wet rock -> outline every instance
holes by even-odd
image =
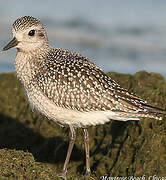
[[[16,78],[15,73],[9,73],[5,74],[0,74],[0,179],[27,179],[56,179],[56,174],[62,169],[65,158],[68,145],[68,129],[60,127],[53,122],[46,119],[31,111],[25,99],[24,95],[23,88]],[[91,168],[93,172],[94,179],[99,179],[102,175],[115,176],[140,176],[145,175],[146,177],[155,175],[159,177],[166,176],[166,118],[161,121],[157,121],[153,119],[144,118],[139,121],[119,122],[115,121],[94,127],[89,127],[90,137]],[[123,87],[136,94],[140,97],[147,100],[150,104],[166,109],[166,84],[164,78],[159,74],[145,72],[141,71],[133,75],[115,73],[113,72],[107,73]],[[73,150],[69,167],[68,175],[69,179],[81,179],[85,171],[84,151],[82,134],[81,130],[77,130],[78,134],[76,144]]]

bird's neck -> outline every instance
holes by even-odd
[[[25,86],[29,84],[32,79],[33,79],[35,75],[40,69],[44,64],[44,58],[50,50],[52,48],[48,45],[40,48],[36,49],[33,51],[26,52],[17,50],[19,51],[18,52],[15,61],[15,65],[16,73],[18,78],[24,85]]]

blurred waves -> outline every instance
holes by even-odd
[[[152,0],[145,1],[143,0],[138,1],[128,0],[125,1],[121,0],[117,1],[109,0],[103,1],[95,0],[87,1],[89,0],[80,1],[76,0],[66,1],[65,0],[59,1],[57,0],[48,2],[36,0],[36,1],[29,0],[27,3],[20,0],[16,2],[12,2],[8,0],[4,1],[0,1],[1,5],[0,10],[0,48],[2,48],[12,37],[10,28],[13,21],[19,17],[26,15],[31,15],[40,19],[46,27],[51,45],[68,49],[73,51],[77,51],[86,56],[98,65],[105,71],[114,71],[124,73],[134,73],[141,70],[145,70],[151,72],[157,72],[163,74],[166,78],[166,70],[165,72],[166,63],[166,2],[159,0],[158,1]],[[16,52],[14,49],[7,52],[0,53],[0,72],[7,72],[14,71],[13,64]]]

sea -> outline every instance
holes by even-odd
[[[12,39],[11,28],[12,23],[18,18],[22,16],[29,15],[39,18],[44,24],[47,31],[50,44],[55,47],[68,49],[72,51],[78,52],[85,56],[102,68],[105,72],[112,71],[123,73],[128,73],[133,74],[139,71],[144,70],[151,72],[161,73],[166,79],[166,1],[162,0],[79,0],[50,0],[46,1],[42,0],[32,0],[24,1],[20,0],[14,1],[5,0],[0,0],[0,49],[1,49]],[[14,61],[16,54],[16,49],[12,49],[4,52],[0,51],[0,73],[14,71]]]

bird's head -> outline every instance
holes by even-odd
[[[33,51],[43,46],[48,44],[48,40],[46,32],[41,22],[37,19],[33,17],[29,16],[25,16],[18,19],[13,23],[12,27],[13,39],[2,49],[5,51],[13,47],[15,47],[20,51],[26,52]]]

